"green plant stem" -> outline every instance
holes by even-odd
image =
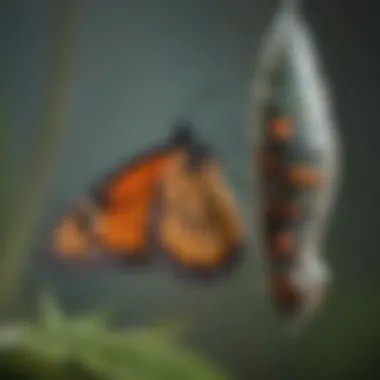
[[[0,163],[0,209],[1,214],[0,217],[0,258],[4,249],[5,241],[5,237],[9,214],[9,207],[8,202],[10,198],[10,193],[9,189],[11,180],[11,161],[9,155],[9,132],[6,126],[4,111],[4,106],[2,106],[0,113],[0,150],[1,154]],[[0,99],[3,100],[3,93]]]
[[[0,315],[9,308],[16,294],[27,263],[27,255],[40,214],[50,173],[52,168],[62,134],[66,124],[63,120],[66,112],[68,97],[68,76],[69,56],[71,37],[71,9],[73,4],[72,0],[57,0],[56,20],[57,36],[54,46],[51,76],[46,93],[45,110],[41,124],[37,131],[37,144],[25,172],[25,180],[22,184],[21,191],[13,205],[13,213],[7,233],[3,255],[0,265],[0,276],[1,280],[0,295]]]

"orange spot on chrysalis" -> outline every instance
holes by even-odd
[[[274,248],[277,253],[282,254],[290,254],[294,246],[294,241],[292,233],[285,231],[286,232],[281,232],[274,237]]]
[[[282,117],[278,117],[273,120],[270,126],[269,133],[269,137],[272,139],[281,141],[286,142],[290,140],[293,136],[294,132],[293,123],[288,118]]]
[[[296,288],[289,277],[283,274],[279,275],[272,276],[271,281],[271,290],[272,294],[278,305],[283,311],[291,311],[295,309],[300,299],[300,295]]]
[[[296,204],[291,202],[280,202],[282,203],[273,204],[269,207],[268,214],[269,216],[274,218],[276,219],[289,220],[293,220],[299,217],[301,213],[300,207]]]
[[[293,165],[290,169],[288,173],[288,178],[291,183],[296,186],[306,187],[313,188],[319,188],[322,184],[322,176],[318,169],[312,166],[299,164],[300,165]]]
[[[262,170],[267,173],[272,171],[275,169],[276,165],[276,157],[274,153],[266,149],[264,149],[259,155],[259,165]]]

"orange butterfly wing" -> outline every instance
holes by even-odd
[[[68,259],[80,259],[85,257],[86,253],[90,246],[90,241],[88,235],[79,227],[78,222],[75,215],[70,215],[63,218],[55,228],[53,232],[52,241],[52,246],[53,250],[57,252],[61,255]]]
[[[186,166],[187,154],[183,153],[172,160],[163,173],[162,212],[159,228],[159,235],[163,247],[174,260],[189,268],[201,270],[210,270],[217,269],[230,261],[238,248],[242,245],[243,237],[243,224],[240,218],[237,205],[217,163],[212,159],[205,161],[196,170],[189,170]]]
[[[53,248],[62,256],[69,258],[83,258],[92,250],[104,250],[113,254],[131,257],[135,256],[140,257],[147,247],[147,228],[160,174],[166,165],[177,152],[179,148],[165,148],[156,150],[138,159],[133,163],[124,167],[115,174],[109,177],[101,183],[97,190],[89,194],[83,202],[61,220],[53,232]]]
[[[141,251],[146,248],[146,236],[148,223],[156,192],[158,180],[163,169],[175,153],[174,152],[159,154],[148,158],[131,169],[120,175],[107,186],[103,195],[106,201],[107,207],[101,211],[97,222],[96,233],[98,238],[102,244],[111,250],[123,253]]]

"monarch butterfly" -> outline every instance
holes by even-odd
[[[257,169],[259,188],[259,201],[258,224],[262,226],[262,240],[268,265],[268,279],[270,292],[275,304],[283,316],[294,318],[310,315],[321,304],[328,281],[328,269],[322,256],[321,247],[324,231],[337,191],[339,168],[339,139],[329,108],[326,87],[309,33],[295,6],[295,1],[285,2],[283,9],[277,15],[265,42],[254,83],[254,125],[256,129],[254,162]]]
[[[243,243],[243,229],[237,204],[215,157],[209,149],[198,141],[188,125],[180,125],[167,142],[148,151],[134,159],[103,180],[87,194],[65,215],[59,220],[52,234],[52,249],[61,257],[70,261],[88,259],[96,252],[107,258],[114,257],[121,259],[128,264],[139,263],[147,266],[155,256],[154,252],[162,251],[168,260],[177,266],[198,273],[215,273],[225,268],[233,268]]]

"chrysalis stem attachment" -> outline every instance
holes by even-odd
[[[282,0],[282,7],[284,12],[290,13],[294,14],[299,12],[301,7],[301,0]]]

